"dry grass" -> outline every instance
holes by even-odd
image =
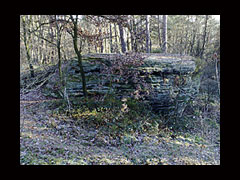
[[[20,162],[22,165],[59,164],[69,164],[84,165],[95,164],[116,165],[120,164],[141,165],[147,164],[170,165],[191,165],[220,164],[220,145],[215,143],[210,139],[203,139],[201,134],[192,134],[188,133],[176,134],[172,139],[172,132],[167,129],[160,129],[154,132],[139,133],[137,132],[127,133],[116,138],[107,135],[97,129],[81,126],[74,120],[64,115],[54,115],[44,102],[44,97],[38,92],[32,93],[25,97],[21,96],[23,101],[20,104],[21,115],[20,116],[21,123],[20,152]]]

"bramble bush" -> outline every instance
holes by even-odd
[[[142,66],[144,62],[144,59],[142,55],[138,53],[129,53],[125,55],[119,55],[119,56],[112,59],[110,65],[103,64],[103,69],[102,67],[101,73],[106,74],[108,79],[110,80],[110,86],[116,83],[123,85],[129,85],[132,90],[131,92],[125,92],[127,96],[132,97],[135,99],[142,99],[151,92],[151,85],[147,84],[145,79],[142,75],[138,68]]]

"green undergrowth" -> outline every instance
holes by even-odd
[[[220,104],[216,101],[211,102],[205,101],[204,96],[200,96],[189,104],[186,108],[182,116],[183,117],[171,116],[163,116],[157,113],[153,113],[151,107],[146,103],[128,97],[124,103],[121,99],[111,94],[102,97],[101,100],[96,100],[96,97],[89,97],[87,100],[81,97],[70,99],[71,108],[70,110],[67,101],[63,100],[58,100],[45,103],[49,110],[52,110],[54,117],[62,116],[63,115],[68,117],[73,120],[75,124],[84,127],[92,128],[101,130],[103,132],[113,136],[123,135],[125,133],[132,133],[136,132],[143,133],[147,132],[148,133],[158,134],[162,129],[167,128],[174,134],[181,132],[190,132],[194,130],[203,131],[207,131],[210,129],[220,130],[220,119],[219,109]]]
[[[53,112],[54,115],[57,116],[65,115],[74,120],[75,123],[81,126],[99,129],[104,132],[109,134],[115,136],[123,135],[124,133],[139,132],[145,132],[147,131],[152,132],[161,125],[161,119],[158,115],[151,113],[151,109],[149,105],[143,102],[138,101],[134,99],[127,98],[125,102],[118,98],[112,95],[103,96],[103,100],[97,102],[95,98],[88,98],[86,101],[82,98],[76,98],[71,101],[72,106],[70,110],[67,107],[67,102],[64,103],[61,101],[50,104],[47,105],[55,108]]]

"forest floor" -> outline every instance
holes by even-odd
[[[172,135],[174,134],[168,130],[162,130],[161,134],[141,133],[134,132],[134,144],[127,141],[122,141],[118,139],[113,139],[109,136],[104,135],[97,129],[78,126],[71,118],[63,115],[57,117],[53,115],[46,102],[49,101],[58,101],[53,99],[48,99],[42,95],[38,89],[25,95],[20,95],[20,123],[21,127],[20,144],[20,165],[65,165],[69,164],[74,165],[120,165],[124,164],[129,165],[203,165],[220,165],[220,144],[211,139],[203,138],[198,134],[189,133]],[[219,132],[213,132],[219,135]]]

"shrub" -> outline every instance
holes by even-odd
[[[106,75],[110,82],[109,81],[109,86],[113,86],[117,84],[119,84],[122,86],[118,90],[121,94],[125,93],[127,95],[133,97],[137,99],[144,97],[146,95],[148,95],[150,90],[151,90],[151,85],[147,84],[145,78],[140,74],[139,67],[141,67],[144,63],[144,57],[137,53],[130,53],[127,55],[120,55],[111,60],[111,64],[107,65],[103,63],[103,68],[101,69],[101,73]],[[123,89],[127,89],[126,91]]]
[[[161,48],[155,48],[157,49],[152,49],[151,53],[162,53],[162,52]]]

